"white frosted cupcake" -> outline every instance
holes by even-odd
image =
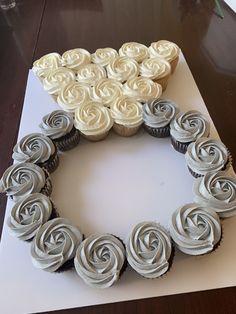
[[[77,81],[81,83],[85,83],[91,86],[94,86],[99,79],[106,78],[106,72],[104,68],[98,65],[94,64],[88,64],[83,66],[82,66],[78,69],[77,74]]]
[[[95,85],[93,88],[93,97],[96,101],[100,102],[107,107],[110,107],[111,103],[113,103],[119,96],[123,95],[123,87],[121,83],[113,79],[109,79],[105,78],[104,79],[100,79]]]
[[[106,67],[107,71],[108,78],[111,78],[119,81],[120,82],[124,82],[131,78],[137,77],[139,74],[139,66],[137,62],[133,59],[128,57],[117,57],[112,61],[108,64],[107,69]]]
[[[106,66],[113,60],[118,56],[118,54],[116,50],[112,48],[100,48],[96,50],[95,53],[92,54],[92,62],[101,66]]]
[[[75,112],[74,123],[75,127],[79,130],[85,138],[92,141],[96,141],[103,140],[108,134],[113,125],[113,120],[110,113],[109,109],[105,107],[100,103],[93,101],[91,101],[80,105],[78,109]]]
[[[60,67],[61,67],[61,58],[60,54],[53,52],[55,53],[50,53],[43,56],[39,59],[34,62],[33,65],[32,69],[35,74],[42,79],[52,70],[56,69]]]
[[[161,85],[154,82],[150,79],[142,77],[138,76],[140,77],[135,77],[127,80],[123,87],[124,93],[126,95],[130,97],[136,98],[139,101],[143,103],[147,102],[147,101],[160,98],[162,94],[162,89]]]
[[[174,43],[166,40],[159,40],[161,41],[154,42],[150,44],[149,50],[151,57],[158,57],[163,58],[171,63],[171,72],[173,73],[178,63],[180,50],[178,46]]]
[[[66,67],[75,71],[77,71],[81,65],[89,64],[91,61],[91,57],[90,53],[86,50],[81,48],[75,48],[77,49],[72,49],[67,51],[63,53],[62,58],[62,65]]]
[[[112,117],[114,118],[114,123],[113,128],[114,130],[118,135],[127,137],[136,134],[142,124],[143,120],[142,119],[142,104],[138,101],[135,99],[126,96],[122,96],[117,98],[117,99],[111,106]]]
[[[149,58],[149,52],[148,48],[144,45],[136,42],[126,42],[128,43],[124,43],[119,50],[120,57],[121,56],[126,56],[131,58],[135,60],[139,63],[140,63],[145,59]]]

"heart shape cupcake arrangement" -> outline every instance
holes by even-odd
[[[181,112],[176,104],[172,101],[160,98],[163,90],[167,88],[170,75],[174,73],[179,57],[179,49],[177,45],[168,41],[162,40],[151,44],[149,48],[142,44],[133,42],[123,44],[118,52],[111,48],[98,49],[91,55],[86,49],[75,49],[65,52],[62,56],[57,53],[49,53],[33,63],[33,71],[40,79],[44,88],[55,100],[61,108],[43,117],[39,126],[42,133],[33,133],[25,136],[14,146],[13,155],[15,163],[4,172],[0,182],[0,192],[5,192],[15,203],[7,222],[11,234],[25,241],[31,241],[31,259],[36,267],[49,272],[59,272],[74,266],[78,275],[90,286],[101,288],[109,287],[117,281],[125,269],[128,263],[137,273],[146,278],[157,278],[169,271],[174,255],[174,248],[191,255],[202,255],[213,251],[220,242],[222,235],[220,219],[236,215],[236,179],[226,173],[231,165],[231,154],[222,142],[208,137],[210,129],[208,120],[198,111]],[[81,135],[91,141],[99,141],[104,139],[112,128],[119,136],[134,136],[142,126],[152,137],[170,137],[172,145],[177,152],[184,153],[189,172],[196,178],[193,189],[195,203],[187,204],[174,211],[171,218],[168,231],[157,222],[142,222],[135,226],[124,243],[117,237],[111,234],[93,234],[85,238],[78,228],[67,219],[60,218],[50,198],[52,187],[50,175],[58,166],[60,153],[71,149],[78,145]]]

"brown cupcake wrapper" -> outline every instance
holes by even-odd
[[[167,75],[163,77],[158,79],[158,78],[153,79],[154,82],[160,84],[162,87],[162,92],[164,92],[166,90],[170,76],[170,74]]]
[[[50,196],[52,192],[52,184],[51,179],[49,173],[46,169],[44,169],[45,175],[46,176],[45,183],[44,187],[41,189],[40,193],[41,193],[47,196]]]
[[[174,73],[177,66],[179,60],[179,56],[176,57],[176,58],[171,61],[170,60],[171,70],[171,74],[173,74]]]
[[[54,153],[46,162],[42,163],[37,163],[38,166],[42,168],[47,170],[49,173],[53,173],[57,168],[59,164],[59,157],[57,153],[57,149],[55,145],[55,151]]]
[[[166,127],[154,128],[149,126],[145,124],[144,123],[144,127],[147,132],[152,136],[154,137],[161,138],[169,137],[170,135],[170,129],[169,125],[165,126]]]
[[[58,139],[54,139],[53,141],[59,151],[67,151],[74,148],[75,147],[79,144],[80,138],[80,133],[74,126],[71,131],[65,136]]]
[[[183,154],[185,154],[189,145],[192,142],[188,142],[186,143],[180,142],[176,140],[171,136],[171,143],[175,150]]]
[[[132,136],[136,134],[140,128],[141,125],[140,125],[136,127],[130,127],[115,123],[113,125],[113,129],[115,132],[117,134],[124,137],[128,137]]]

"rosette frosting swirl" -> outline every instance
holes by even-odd
[[[124,43],[119,50],[120,57],[121,56],[126,56],[132,58],[138,62],[140,63],[141,62],[145,59],[149,58],[149,53],[148,49],[145,45],[135,42],[126,42],[128,43]]]
[[[119,279],[120,273],[124,264],[125,258],[125,249],[121,241],[115,237],[109,234],[96,234],[92,235],[83,241],[78,248],[74,262],[75,264],[75,268],[78,274],[88,285],[99,288],[105,288],[109,287],[113,284]]]
[[[150,79],[142,77],[138,76],[140,77],[135,77],[127,80],[127,81],[124,85],[124,94],[130,97],[133,97],[142,102],[145,102],[160,97],[162,93],[162,89],[161,85],[154,82]]]
[[[33,238],[36,234],[38,230],[43,224],[47,222],[51,215],[52,211],[52,203],[48,197],[40,193],[34,193],[27,196],[20,201],[15,204],[11,210],[11,214],[7,221],[7,224],[10,229],[11,234],[16,237],[23,240],[29,240]]]
[[[171,67],[169,62],[162,58],[155,57],[157,58],[150,58],[143,61],[140,67],[140,72],[141,76],[146,77],[152,79],[160,79],[170,74],[171,72]]]
[[[176,114],[178,110],[178,109],[177,105],[173,102],[169,100],[161,99],[156,99],[154,100],[144,104],[143,107],[143,119],[145,124],[151,127],[156,128],[164,127],[168,125],[172,121]]]
[[[161,40],[156,42],[151,43],[150,47],[149,48],[150,55],[154,57],[160,57],[166,59],[167,61],[171,61],[177,57],[178,57],[179,53],[179,48],[175,43],[165,40]]]
[[[62,137],[69,133],[72,129],[74,124],[73,117],[71,114],[62,110],[55,110],[49,114],[44,116],[39,126],[44,134],[52,139],[57,139]]]
[[[194,199],[195,201],[203,204],[210,207],[216,211],[220,217],[224,218],[232,216],[236,214],[236,178],[228,176],[225,172],[207,172],[204,177],[196,179],[193,187]]]
[[[45,77],[51,70],[59,68],[61,65],[61,56],[57,53],[53,52],[55,53],[50,53],[43,56],[40,59],[36,60],[33,64],[33,68],[32,69],[35,74],[40,77]]]
[[[33,133],[23,137],[15,146],[13,149],[13,156],[12,154],[13,159],[19,162],[23,162],[42,163],[48,160],[55,152],[55,146],[53,142],[52,142],[50,138],[40,133]]]
[[[110,78],[123,82],[127,80],[129,78],[137,77],[139,74],[139,66],[137,62],[133,59],[128,57],[122,57],[120,56],[116,58],[107,66],[107,72],[108,78]]]
[[[77,82],[71,82],[63,86],[60,91],[57,98],[57,102],[62,109],[68,112],[74,112],[76,108],[77,109],[79,105],[87,101],[91,100],[91,89],[90,85],[86,84],[82,84]]]
[[[226,164],[228,160],[228,152],[225,146],[221,141],[210,138],[205,138],[203,137],[198,139],[194,142],[189,145],[187,151],[185,155],[186,162],[189,168],[198,174],[203,175],[209,171],[218,171],[222,169]]]
[[[100,79],[96,84],[93,89],[93,98],[97,101],[101,102],[104,106],[110,107],[110,104],[114,102],[117,98],[123,94],[123,87],[121,83],[115,80],[105,78],[107,79]]]
[[[15,201],[21,200],[23,198],[27,195],[41,191],[45,184],[46,180],[45,174],[43,170],[38,166],[34,164],[30,163],[19,163],[13,165],[6,169],[0,181],[0,192],[5,192],[9,196]]]
[[[171,254],[172,249],[170,237],[165,229],[158,224],[154,222],[143,222],[135,226],[130,235],[127,242],[126,246],[127,258],[129,263],[134,270],[144,277],[149,278],[156,278],[164,274],[168,270],[169,266],[169,261]]]
[[[56,69],[50,71],[44,79],[43,82],[43,86],[44,88],[49,94],[58,95],[59,92],[62,87],[68,83],[72,81],[75,81],[75,75],[73,71],[67,68],[63,67],[60,67]]]
[[[94,54],[92,54],[92,62],[101,66],[106,66],[114,59],[118,56],[118,54],[116,50],[112,48],[100,48],[96,50]]]
[[[209,123],[205,117],[200,112],[193,110],[192,110],[182,113],[180,111],[172,121],[170,125],[171,129],[170,130],[170,134],[178,141],[185,143],[194,141],[201,137],[208,137],[210,128]]]
[[[117,124],[119,124],[130,127],[136,127],[142,124],[143,120],[142,119],[142,104],[135,99],[126,96],[122,96],[117,98],[115,102],[111,105],[111,108],[112,116]]]
[[[81,82],[79,83],[84,83],[94,86],[99,79],[106,78],[106,72],[104,68],[96,64],[89,64],[82,66],[78,69],[77,74],[77,81]]]
[[[109,131],[113,125],[113,120],[111,116],[110,111],[100,103],[93,101],[91,101],[80,105],[79,107],[75,112],[75,119],[74,124],[76,128],[80,130],[83,134],[88,135],[97,135],[102,134]]]
[[[81,233],[78,228],[72,225],[69,220],[62,218],[56,218],[49,221],[42,226],[38,231],[32,243],[31,249],[31,253],[32,261],[35,267],[42,269],[49,272],[53,272],[58,270],[64,263],[74,258],[76,251],[79,245],[82,241],[83,237]]]
[[[62,65],[65,66],[70,69],[74,70],[78,70],[80,66],[87,64],[89,64],[91,61],[91,57],[90,53],[86,50],[81,48],[75,48],[77,49],[72,49],[67,51],[63,53],[62,58]]]
[[[219,218],[216,212],[212,209],[201,205],[196,203],[187,204],[174,212],[170,224],[170,230],[171,236],[179,250],[187,254],[194,255],[198,255],[205,254],[213,250],[215,245],[220,241],[221,237],[221,226]]]

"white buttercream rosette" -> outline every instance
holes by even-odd
[[[117,80],[121,82],[124,82],[131,78],[135,77],[139,75],[139,66],[137,62],[133,59],[128,57],[122,57],[120,56],[111,61],[107,67],[107,72],[108,78],[111,78]]]
[[[179,48],[175,43],[165,40],[161,40],[156,42],[151,43],[150,47],[149,48],[149,52],[152,57],[158,57],[166,59],[167,61],[171,61],[177,57],[178,57],[179,53]]]
[[[33,71],[38,77],[43,78],[52,70],[61,67],[62,63],[60,54],[53,52],[55,53],[50,53],[43,56],[39,59],[34,62],[33,65],[32,69]]]
[[[106,66],[113,60],[118,56],[118,54],[116,50],[112,48],[100,48],[96,50],[94,54],[92,54],[92,62],[101,66]]]
[[[128,43],[124,43],[119,50],[120,57],[121,56],[126,56],[131,58],[135,60],[139,63],[143,61],[145,59],[149,58],[149,53],[148,49],[145,45],[135,42],[126,42]]]
[[[94,100],[101,102],[104,105],[108,107],[120,96],[123,94],[123,87],[121,83],[113,79],[103,78],[105,79],[100,79],[95,85],[93,88],[93,96]]]
[[[88,64],[91,62],[91,57],[90,53],[86,50],[81,48],[76,48],[67,51],[63,53],[62,58],[62,65],[66,67],[75,71],[79,69],[79,67],[83,65]]]
[[[85,83],[91,85],[89,86],[94,86],[99,79],[106,78],[106,70],[102,67],[96,64],[88,64],[83,66],[82,66],[78,69],[77,74],[77,81],[81,83]]]
[[[58,95],[59,92],[62,87],[70,82],[75,81],[75,75],[73,71],[64,67],[59,67],[59,68],[52,70],[47,74],[43,80],[43,86],[44,88],[49,94]]]
[[[147,78],[152,79],[160,79],[169,75],[170,75],[171,71],[171,67],[169,62],[162,58],[155,57],[156,58],[152,57],[154,58],[151,58],[144,60],[140,66],[140,75]]]

